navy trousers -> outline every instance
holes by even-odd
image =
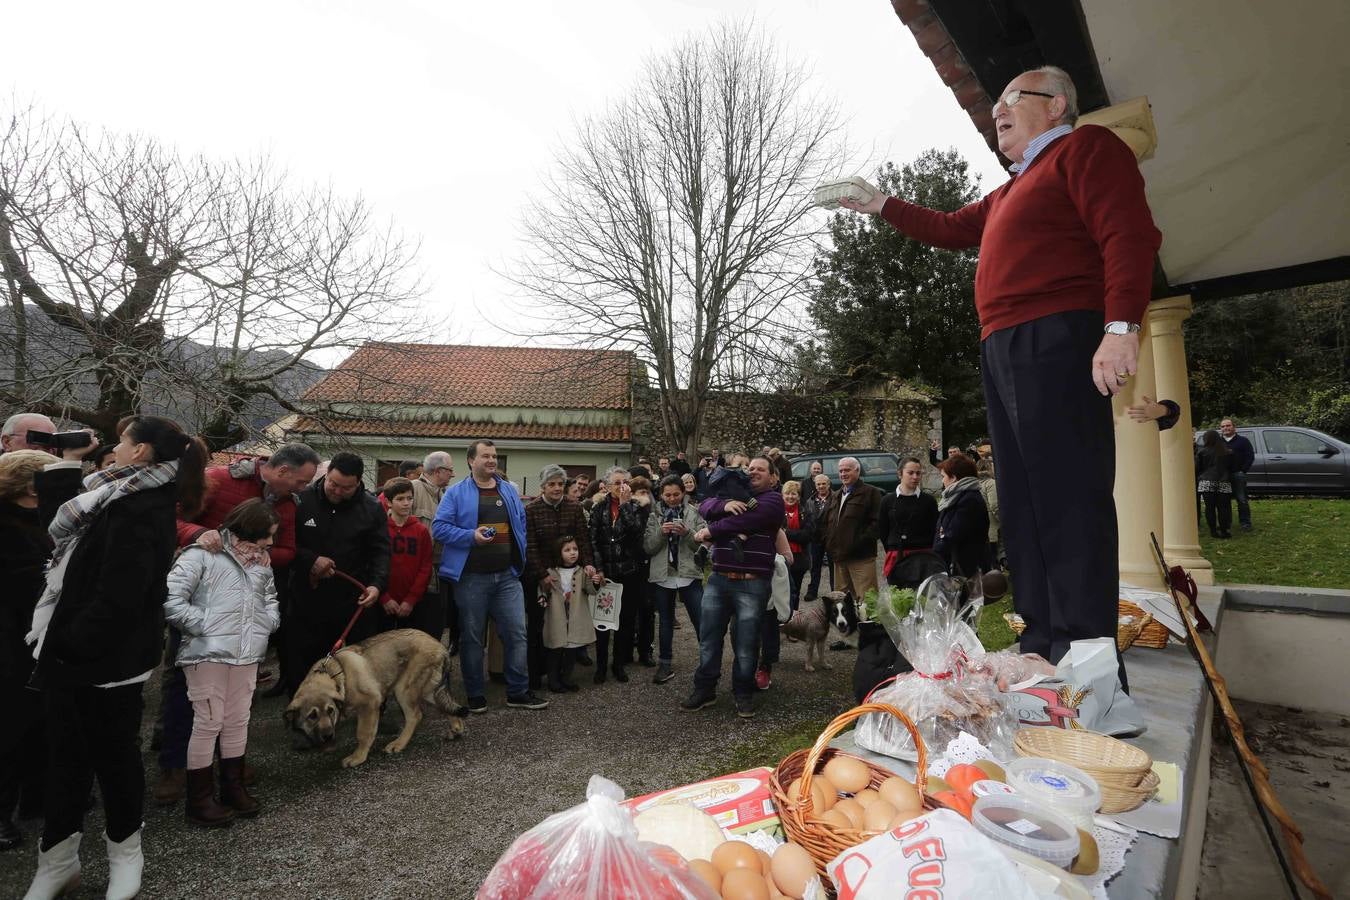
[[[1118,613],[1118,533],[1114,502],[1115,450],[1111,403],[1097,391],[1091,377],[1091,360],[1103,337],[1103,316],[1101,312],[1071,311],[1048,316],[992,333],[981,344],[981,361],[1003,529],[1016,609],[1026,622],[1020,648],[1058,662],[1074,640],[1116,635]],[[1121,681],[1127,688],[1122,662]]]

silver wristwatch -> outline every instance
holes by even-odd
[[[1131,333],[1138,333],[1141,329],[1140,324],[1129,323],[1122,321],[1113,321],[1106,324],[1104,329],[1105,333],[1115,335],[1123,335]]]

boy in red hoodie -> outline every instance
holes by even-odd
[[[439,640],[440,633],[432,634],[433,625],[430,606],[419,612],[431,571],[432,553],[432,538],[426,526],[412,514],[414,495],[412,482],[405,478],[393,478],[383,488],[382,499],[388,510],[388,523],[391,545],[390,570],[387,590],[380,599],[384,621],[384,631],[399,628],[419,628]]]

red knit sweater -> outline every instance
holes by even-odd
[[[229,466],[215,466],[205,471],[206,492],[204,508],[193,520],[178,519],[177,524],[178,547],[188,547],[205,531],[218,529],[230,511],[244,500],[264,497],[265,487],[257,471],[245,478],[232,477]],[[273,568],[280,569],[289,565],[294,560],[296,544],[295,527],[295,504],[291,496],[276,499],[273,507],[280,521],[273,544],[269,551]],[[259,458],[256,466],[261,467],[263,459]]]
[[[423,597],[430,577],[432,556],[432,537],[426,526],[414,516],[410,516],[402,526],[397,525],[391,516],[388,520],[391,548],[388,587],[381,600],[393,600],[415,606]]]
[[[1144,182],[1131,149],[1104,127],[1085,125],[1046,146],[1034,159],[1029,168],[975,203],[948,214],[888,198],[881,214],[895,229],[921,242],[947,249],[980,248],[974,295],[984,338],[991,333],[1055,313],[1072,310],[1103,310],[1104,320],[1140,323],[1150,297],[1154,259],[1161,242],[1145,198]]]

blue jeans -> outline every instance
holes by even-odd
[[[456,584],[454,592],[460,623],[460,660],[466,694],[470,697],[484,697],[484,653],[486,619],[490,616],[495,622],[505,650],[504,665],[509,695],[524,694],[529,690],[524,592],[520,581],[509,569],[498,573],[464,573]]]
[[[694,679],[695,690],[713,692],[721,674],[723,645],[728,626],[734,620],[732,632],[734,659],[732,679],[733,693],[737,696],[751,697],[755,690],[754,678],[759,646],[761,624],[770,595],[771,583],[768,578],[733,580],[715,572],[708,579],[702,598],[699,635],[700,661]]]
[[[1247,490],[1247,472],[1233,472],[1230,479],[1233,492],[1233,497],[1236,502],[1239,522],[1243,527],[1250,527],[1252,523],[1250,507]]]
[[[673,659],[673,633],[676,613],[675,600],[677,594],[682,602],[697,633],[700,625],[703,585],[698,578],[683,588],[674,589],[666,588],[651,583],[650,588],[656,595],[659,617],[659,662],[669,664]]]

